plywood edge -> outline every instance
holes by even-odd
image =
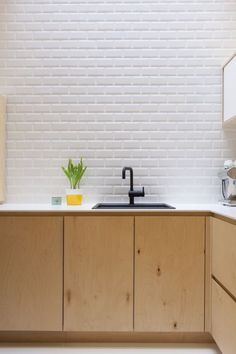
[[[218,212],[213,212],[212,214],[212,218],[213,217],[220,220],[227,222],[233,225],[236,225],[236,219],[229,217],[231,216],[226,216],[216,213]]]
[[[222,122],[223,127],[225,130],[234,128],[235,130],[236,128],[236,115],[235,115],[232,117],[225,120],[224,119],[224,108],[223,110],[223,124]]]
[[[225,67],[233,60],[236,55],[236,51],[228,60],[227,58],[227,61],[223,64],[222,69],[223,71]]]
[[[98,332],[94,333],[88,332],[20,332],[22,331],[14,332],[4,332],[0,332],[0,342],[3,343],[17,343],[24,342],[33,343],[35,342],[40,343],[65,342],[69,343],[73,342],[88,343],[214,343],[212,336],[208,333],[199,332],[187,333],[186,332],[180,333],[173,333],[169,332],[165,333],[158,333],[128,332],[124,333],[118,332]]]
[[[0,203],[2,203],[5,199],[5,154],[6,146],[5,148],[6,140],[6,105],[7,101],[6,96],[1,95],[0,98]]]

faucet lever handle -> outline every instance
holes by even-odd
[[[142,188],[142,192],[140,193],[142,193],[142,197],[146,196],[145,195],[145,191],[143,186]]]
[[[129,196],[138,197],[144,197],[145,195],[144,187],[143,186],[141,190],[137,190],[129,191]]]

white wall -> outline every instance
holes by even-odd
[[[166,201],[216,201],[220,195],[219,181],[216,175],[225,158],[236,158],[236,132],[223,133],[221,126],[221,67],[225,60],[235,52],[236,40],[236,0],[187,0],[183,1],[165,0],[36,0],[1,0],[0,9],[0,93],[8,95],[7,174],[8,202],[48,201],[51,195],[62,194],[67,183],[60,169],[69,157],[76,159],[82,156],[89,167],[84,185],[87,194],[107,199],[126,198],[128,181],[122,182],[120,169],[126,164],[134,167],[136,184],[145,185],[148,199]]]

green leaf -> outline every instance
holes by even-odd
[[[70,158],[68,162],[67,168],[63,167],[61,168],[68,179],[70,183],[70,187],[74,189],[76,189],[77,186],[79,186],[81,180],[87,168],[83,163],[83,159],[81,158],[77,165],[76,164],[74,165],[72,160]]]

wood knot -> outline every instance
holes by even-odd
[[[128,292],[126,295],[126,301],[129,302],[130,300],[130,294]]]
[[[71,302],[71,290],[67,290],[66,292],[66,296],[67,302],[69,305]]]
[[[141,252],[141,250],[139,248],[137,252],[139,255]]]
[[[177,326],[177,322],[174,322],[173,326],[176,330]]]
[[[161,270],[159,266],[158,266],[156,270],[157,276],[160,276],[161,274]]]

